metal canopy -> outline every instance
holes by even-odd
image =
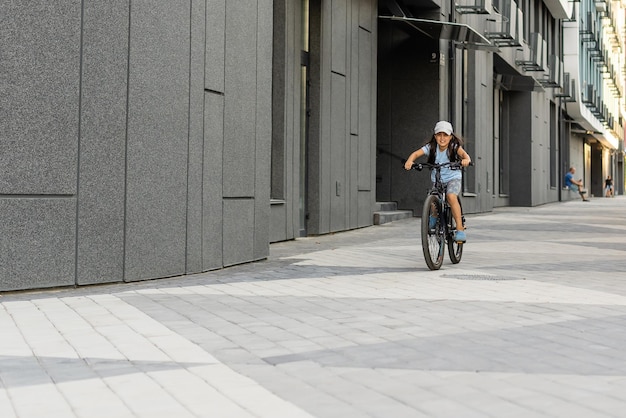
[[[473,49],[493,51],[499,51],[498,47],[494,45],[486,38],[466,24],[414,18],[394,16],[378,16],[382,19],[400,22],[409,26],[415,30],[432,39],[440,39],[449,40],[462,47],[468,49]]]

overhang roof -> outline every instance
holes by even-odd
[[[458,45],[467,49],[473,49],[495,51],[499,51],[498,47],[492,44],[489,40],[466,24],[461,24],[457,23],[397,16],[379,16],[380,19],[392,20],[409,26],[420,33],[433,39],[441,39],[454,41]]]

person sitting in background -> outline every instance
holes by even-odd
[[[589,201],[584,197],[585,192],[583,189],[583,184],[582,179],[576,180],[573,177],[576,171],[575,167],[571,167],[565,176],[565,187],[574,192],[578,193],[581,197],[583,201]]]

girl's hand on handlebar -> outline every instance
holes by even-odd
[[[407,160],[404,165],[405,170],[411,170],[413,167],[413,162],[408,160]]]
[[[471,164],[471,160],[469,158],[465,158],[461,160],[461,164],[463,167],[467,167]]]

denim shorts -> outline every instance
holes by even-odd
[[[462,186],[462,179],[452,179],[446,184],[447,186],[447,193],[454,194],[458,196],[461,192]]]

